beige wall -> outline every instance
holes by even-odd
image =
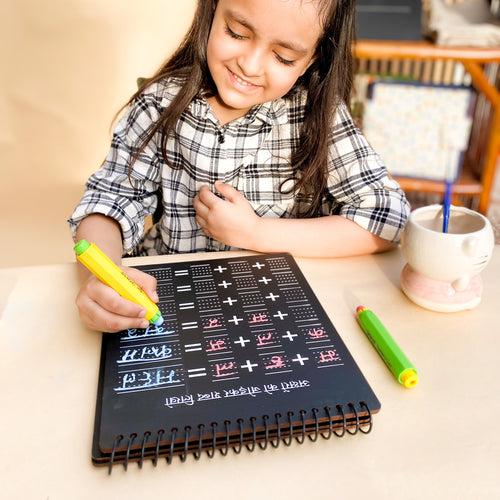
[[[0,232],[2,240],[0,247],[0,267],[5,266],[68,262],[73,260],[72,242],[65,220],[82,193],[84,181],[99,165],[107,151],[110,138],[110,126],[113,115],[134,91],[136,77],[151,74],[177,45],[188,27],[194,10],[195,0],[30,0],[1,0],[0,5],[0,134]]]

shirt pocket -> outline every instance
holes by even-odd
[[[294,194],[291,188],[294,182],[290,179],[292,172],[289,162],[285,159],[273,155],[267,150],[244,158],[238,181],[237,189],[247,198],[257,215],[271,217],[283,217],[291,214],[294,203]]]

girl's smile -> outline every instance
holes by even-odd
[[[262,86],[254,84],[248,81],[241,78],[235,73],[228,68],[227,67],[229,79],[232,85],[239,91],[245,93],[252,93],[263,87]]]

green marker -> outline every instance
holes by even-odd
[[[357,319],[362,329],[397,380],[408,389],[416,386],[418,382],[418,375],[415,368],[405,355],[376,315],[370,310],[361,305],[356,308]]]

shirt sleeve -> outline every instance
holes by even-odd
[[[161,163],[157,146],[158,142],[158,133],[154,136],[137,158],[129,175],[129,164],[151,125],[159,119],[162,102],[152,86],[132,103],[117,124],[114,130],[110,149],[100,169],[91,175],[86,184],[86,189],[82,198],[68,220],[74,239],[77,227],[83,218],[91,214],[102,214],[112,218],[120,224],[125,252],[129,253],[138,245],[144,234],[144,218],[154,212],[158,202],[157,192],[161,182]]]
[[[383,162],[379,156],[372,148],[354,123],[345,105],[339,105],[332,130],[332,138],[329,150],[329,167],[328,190],[333,202],[333,212],[351,220],[370,232],[386,240],[397,242],[409,216],[410,208],[409,204],[404,193],[395,180],[391,179]]]

